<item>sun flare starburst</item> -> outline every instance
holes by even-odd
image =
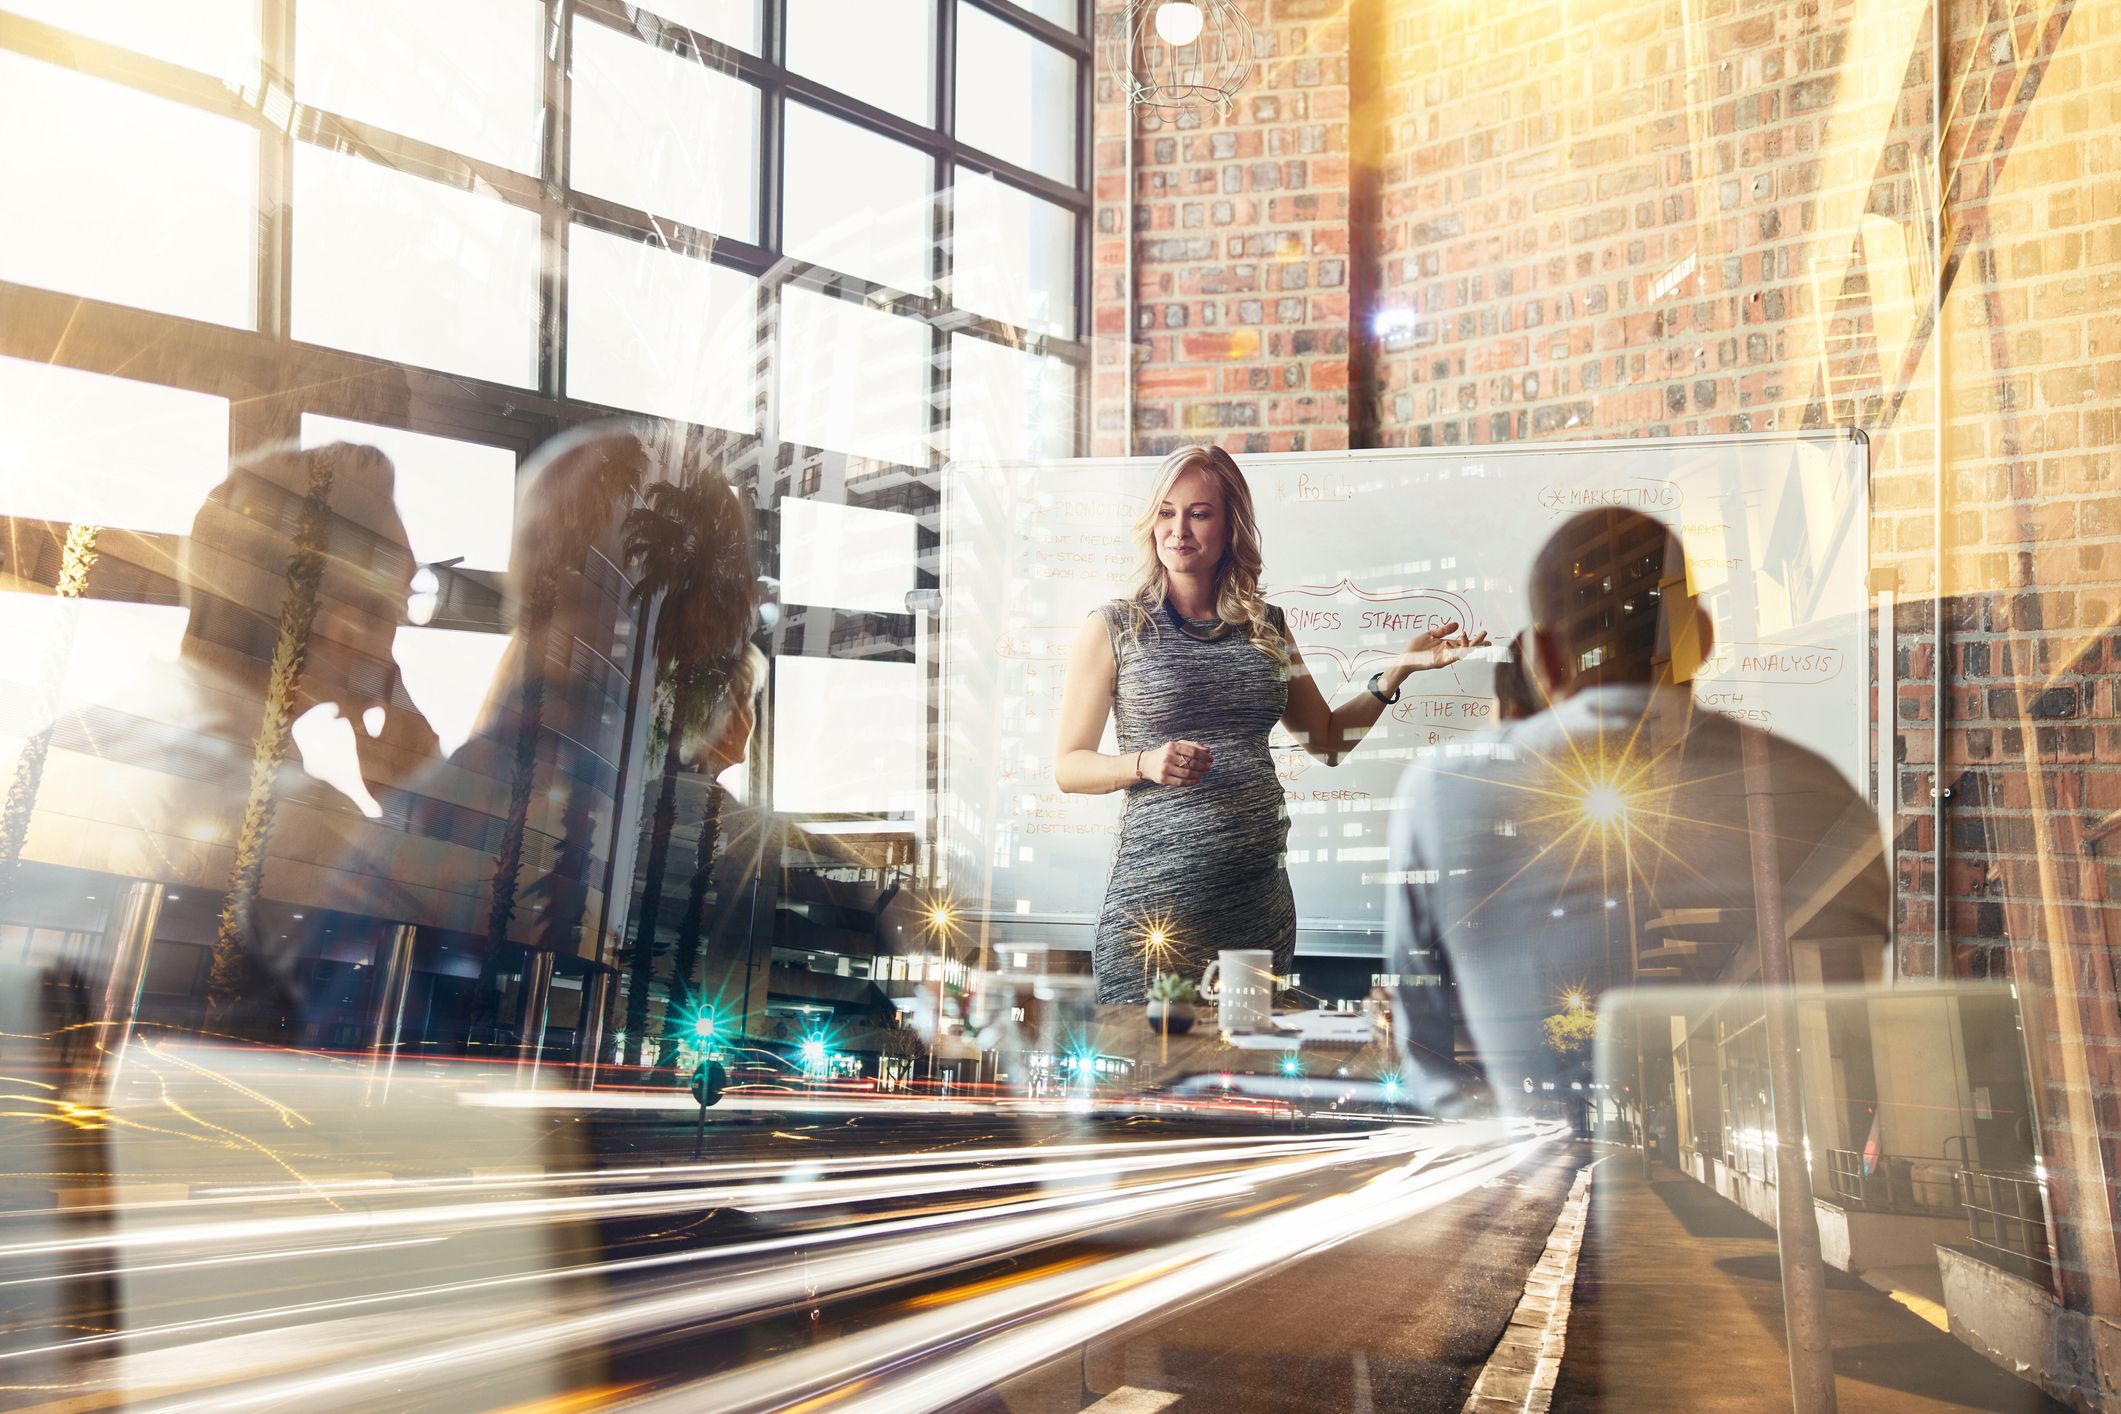
[[[1148,985],[1154,975],[1161,975],[1183,956],[1179,940],[1168,913],[1140,915],[1135,919],[1132,945],[1142,959],[1144,987]]]
[[[1508,798],[1497,806],[1507,818],[1497,823],[1506,832],[1538,843],[1510,874],[1464,910],[1463,922],[1504,896],[1514,897],[1534,877],[1544,894],[1548,878],[1559,878],[1542,905],[1556,920],[1575,916],[1579,911],[1565,906],[1587,877],[1598,885],[1606,907],[1594,913],[1608,939],[1607,977],[1571,985],[1585,1005],[1630,969],[1638,921],[1637,900],[1656,897],[1660,873],[1699,874],[1683,843],[1692,831],[1729,827],[1713,820],[1691,818],[1691,801],[1713,782],[1686,774],[1675,752],[1686,734],[1660,747],[1645,739],[1646,718],[1624,732],[1569,736],[1559,750],[1535,752],[1528,758],[1538,769],[1516,778],[1472,777],[1500,787]]]

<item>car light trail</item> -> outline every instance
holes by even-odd
[[[923,1280],[995,1257],[1130,1224],[1168,1219],[1205,1204],[1245,1198],[1260,1186],[1356,1165],[1392,1162],[1396,1174],[1416,1173],[1459,1145],[1434,1131],[1402,1130],[1317,1146],[1245,1146],[1266,1153],[1233,1171],[1176,1178],[1137,1187],[1045,1196],[990,1208],[864,1225],[830,1235],[805,1233],[689,1254],[668,1254],[553,1273],[521,1274],[459,1284],[446,1294],[498,1296],[546,1277],[613,1276],[621,1269],[711,1267],[712,1283],[687,1275],[603,1304],[582,1300],[563,1310],[545,1309],[528,1324],[503,1303],[481,1302],[478,1319],[455,1323],[452,1338],[407,1351],[402,1337],[293,1376],[269,1377],[160,1400],[149,1407],[168,1410],[364,1407],[387,1390],[444,1383],[453,1388],[517,1361],[571,1350],[588,1351],[652,1333],[821,1301],[833,1295]],[[1218,1229],[1218,1237],[1148,1246],[1140,1261],[1199,1264],[1204,1240],[1251,1243],[1259,1224],[1304,1218],[1317,1204]],[[1075,1279],[1072,1295],[1140,1275],[1140,1262],[1066,1269],[1052,1280]],[[263,1315],[279,1320],[340,1314],[354,1305],[374,1306],[376,1297]],[[924,1314],[958,1321],[985,1308],[973,1300]],[[1521,1144],[1477,1171],[1520,1161]],[[1141,1155],[1133,1170],[1155,1172],[1146,1161],[1167,1156]],[[806,1255],[800,1265],[786,1260],[799,1247]],[[984,1300],[1009,1301],[1008,1290]],[[1050,1293],[1036,1280],[1024,1288]],[[165,1340],[193,1332],[168,1330]],[[1453,1173],[1470,1161],[1452,1160]]]
[[[653,1155],[693,1104],[664,1093],[505,1092],[429,1086],[424,1116],[400,1107],[350,1126],[339,1073],[256,1073],[217,1055],[204,1065],[149,1047],[120,1108],[189,1129],[128,1124],[113,1140],[85,1139],[104,1190],[73,1191],[94,1201],[0,1214],[0,1290],[39,1293],[38,1315],[0,1355],[0,1386],[42,1389],[66,1408],[110,1405],[178,1411],[353,1410],[408,1403],[434,1408],[779,1407],[794,1401],[912,1408],[991,1384],[1005,1367],[1245,1281],[1280,1262],[1430,1208],[1525,1159],[1551,1136],[1342,1113],[1301,1118],[1289,1107],[1160,1096],[1119,1108],[1082,1096],[1051,1104],[999,1097],[910,1102],[852,1094],[731,1097],[754,1121],[721,1129],[724,1158],[593,1167],[579,1145],[610,1136]],[[467,1173],[457,1166],[476,1153],[523,1166]],[[695,1350],[722,1352],[702,1365],[675,1358]]]
[[[797,1177],[815,1166],[799,1162],[781,1166],[782,1177],[771,1181],[657,1189],[644,1192],[500,1201],[198,1223],[179,1222],[75,1239],[0,1245],[0,1262],[102,1249],[150,1249],[354,1235],[368,1242],[394,1230],[442,1227],[454,1230],[480,1226],[665,1214],[703,1209],[735,1208],[760,1212],[918,1196],[942,1189],[973,1190],[1111,1176],[1250,1157],[1240,1150],[1224,1154],[1203,1150],[1173,1155],[1141,1154],[1117,1159],[1097,1158],[918,1174],[815,1179]],[[1330,1146],[1328,1141],[1313,1141],[1307,1146],[1289,1146],[1303,1152]],[[380,1197],[393,1191],[388,1184],[373,1192]],[[873,1169],[881,1162],[873,1159],[861,1166]]]
[[[1338,1193],[1271,1216],[972,1297],[962,1302],[714,1379],[691,1384],[634,1407],[643,1411],[769,1408],[807,1397],[817,1399],[857,1378],[865,1382],[843,1407],[882,1410],[925,1410],[945,1407],[1132,1321],[1171,1311],[1281,1263],[1437,1207],[1528,1161],[1554,1136],[1543,1134],[1431,1167],[1437,1156],[1426,1153],[1354,1192]],[[965,1341],[989,1330],[1001,1332],[966,1346]]]

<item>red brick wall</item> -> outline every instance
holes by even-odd
[[[2070,1298],[2121,1319],[2121,1265],[2114,1252],[2121,1205],[2121,917],[2114,859],[2121,843],[2121,517],[2121,47],[2121,2],[2084,0],[2013,21],[1961,2],[1949,62],[1955,118],[1945,148],[1957,181],[1948,230],[1960,255],[1941,336],[1946,387],[1944,587],[1952,604],[1943,777],[1955,787],[1944,854],[1947,922],[1959,971],[2007,973],[2018,983],[2039,1087],[2053,1210]]]
[[[1114,67],[1103,65],[1098,82],[1094,327],[1100,343],[1093,393],[1093,449],[1111,451],[1161,452],[1182,442],[1215,440],[1235,452],[1332,449],[1349,445],[1349,296],[1348,29],[1341,0],[1241,0],[1257,39],[1258,73],[1227,116],[1202,108],[1160,117],[1147,108],[1128,113]],[[1125,397],[1127,259],[1133,256],[1135,374],[1131,410]],[[1100,3],[1100,27],[1109,47],[1117,30],[1118,6]],[[1130,116],[1134,159],[1131,233],[1128,218],[1127,142]]]
[[[1382,444],[1418,445],[1711,433],[1854,425],[1872,435],[1877,563],[1898,572],[1904,593],[1927,594],[1934,557],[1930,459],[1931,382],[1921,361],[1928,280],[1922,258],[1934,242],[1915,188],[1930,129],[1924,14],[1919,4],[1790,4],[1692,9],[1637,1],[1609,6],[1386,5],[1377,377],[1371,389]],[[1924,941],[1930,932],[1929,679],[1925,616],[1918,607],[1899,625],[1906,643],[1902,796],[1917,804],[1902,824],[1900,925]]]

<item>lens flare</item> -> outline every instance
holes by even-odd
[[[1583,794],[1581,804],[1582,812],[1586,821],[1602,828],[1611,828],[1624,822],[1628,812],[1627,796],[1610,781],[1599,781],[1592,784]]]

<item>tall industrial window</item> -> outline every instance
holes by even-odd
[[[221,467],[260,448],[365,436],[398,463],[398,509],[422,567],[395,681],[445,741],[466,737],[510,628],[503,573],[523,462],[573,428],[608,418],[657,418],[693,431],[758,509],[764,573],[784,584],[744,798],[796,810],[873,872],[910,868],[932,811],[935,665],[927,654],[946,465],[1078,453],[1085,441],[1090,41],[1087,0],[361,0],[0,0],[0,178],[29,219],[0,223],[0,369],[0,426],[34,429],[49,458],[0,463],[0,516],[60,525],[90,511],[54,504],[40,466],[94,462],[95,518],[125,534],[181,538]],[[619,714],[649,691],[622,609],[627,566],[610,562],[603,578],[613,615],[550,650]],[[184,476],[114,453],[106,404],[144,432],[182,413]],[[856,776],[825,769],[851,693],[878,704],[866,727],[893,737]],[[585,768],[610,800],[636,799],[653,764],[640,735]],[[90,621],[153,627],[176,612],[162,580],[121,593],[108,575],[87,591],[141,601]],[[623,805],[591,864],[623,904],[632,819]],[[471,841],[501,826],[410,797],[381,804]],[[624,948],[623,929],[594,947],[606,965]]]

